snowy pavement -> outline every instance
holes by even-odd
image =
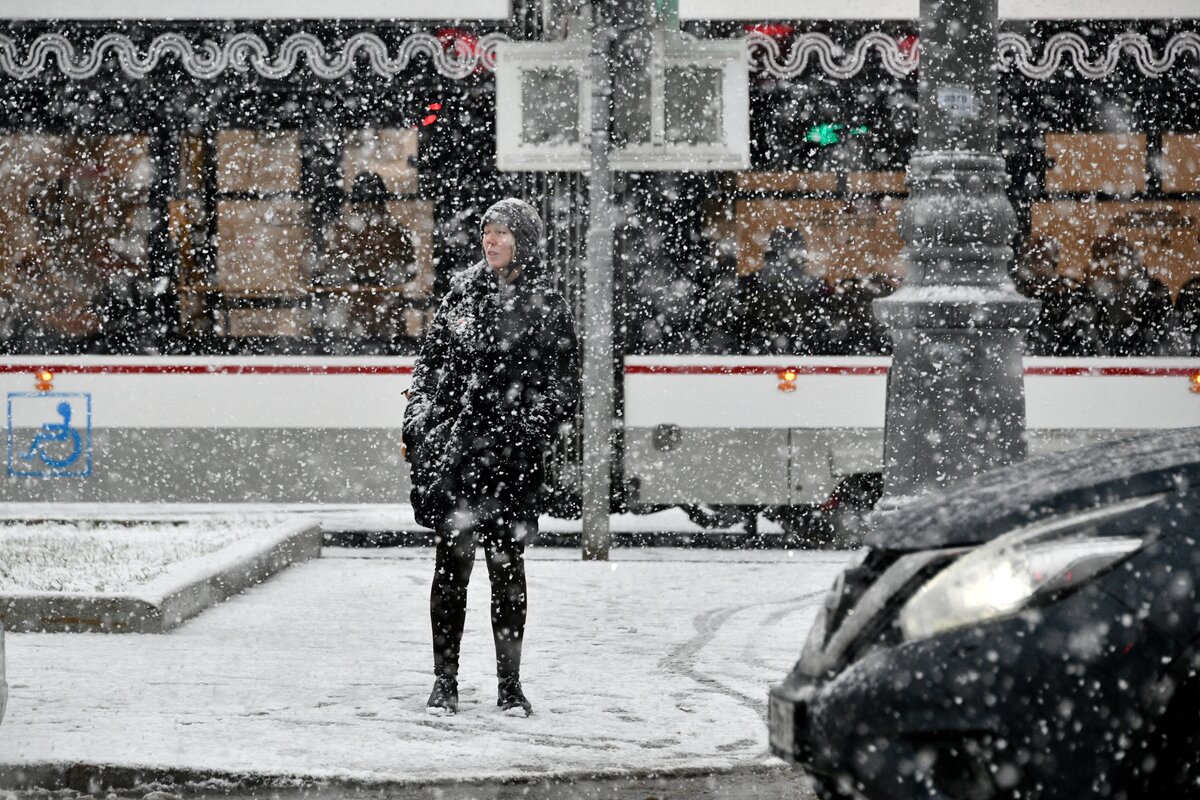
[[[610,562],[582,562],[577,551],[533,548],[529,558],[530,614],[523,675],[536,714],[525,720],[497,712],[486,573],[480,564],[474,577],[462,658],[459,716],[436,719],[423,711],[431,682],[427,604],[433,551],[415,549],[327,549],[321,558],[295,567],[163,635],[9,634],[7,642],[10,703],[0,730],[0,767],[77,763],[142,769],[408,783],[721,769],[768,764],[765,719],[766,687],[788,671],[827,588],[851,556],[842,552],[614,550]]]

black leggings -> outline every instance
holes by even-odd
[[[458,672],[460,647],[465,619],[468,584],[474,563],[477,540],[484,546],[491,586],[491,617],[496,653],[498,679],[518,678],[527,607],[527,594],[523,555],[525,539],[536,532],[536,521],[490,520],[461,530],[447,523],[437,529],[436,562],[430,601],[435,674],[456,677]]]

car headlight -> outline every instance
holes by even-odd
[[[1160,494],[1050,519],[1010,532],[969,553],[933,577],[902,607],[898,622],[906,641],[928,637],[952,629],[1017,613],[1039,594],[1080,584],[1142,546],[1142,537],[1098,536],[1095,531],[1098,521],[1138,509],[1160,500]]]

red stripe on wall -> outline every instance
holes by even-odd
[[[887,366],[857,366],[815,365],[792,367],[761,365],[627,365],[624,371],[626,375],[660,374],[665,375],[744,375],[749,374],[776,375],[785,371],[793,371],[800,375],[887,375]],[[1025,374],[1039,376],[1079,376],[1102,377],[1127,376],[1156,377],[1189,377],[1200,372],[1200,363],[1195,367],[1138,367],[1038,366],[1025,368]]]
[[[800,375],[886,375],[888,370],[887,366],[820,366],[814,365],[794,367],[759,365],[680,365],[676,366],[656,365],[627,365],[624,370],[626,375],[635,374],[715,375],[776,374],[786,371],[793,371]]]
[[[198,374],[245,375],[409,375],[414,369],[409,365],[384,366],[318,365],[126,364],[46,364],[0,364],[0,373],[35,373],[44,369],[56,374],[164,374],[193,375]],[[746,365],[633,365],[624,366],[625,375],[776,375],[784,371],[793,371],[800,375],[825,375],[880,376],[888,374],[888,367],[883,365],[867,366],[814,365],[796,366]],[[1152,377],[1189,377],[1200,372],[1199,364],[1195,367],[1036,366],[1026,368],[1025,374],[1039,376],[1081,376],[1104,377],[1129,376]]]
[[[1164,367],[1160,368],[1144,367],[1030,367],[1025,370],[1025,375],[1052,376],[1101,376],[1105,377],[1122,376],[1163,377],[1189,377],[1200,372],[1200,365],[1194,368],[1178,367]]]
[[[52,364],[43,366],[0,364],[0,373],[26,373],[33,374],[43,369],[57,374],[177,374],[181,375],[204,374],[238,375],[245,374],[288,375],[341,375],[358,374],[381,375],[400,375],[411,374],[413,367],[408,365],[386,366],[318,365],[309,366],[293,365],[252,365],[134,364],[90,365]]]

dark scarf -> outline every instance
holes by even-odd
[[[543,276],[537,273],[530,274],[520,273],[515,281],[509,284],[503,282],[482,259],[460,275],[457,287],[462,297],[448,323],[452,332],[479,352],[493,352],[505,350],[512,346],[512,341],[529,327],[528,313],[534,303],[534,296],[548,294],[549,288]]]

